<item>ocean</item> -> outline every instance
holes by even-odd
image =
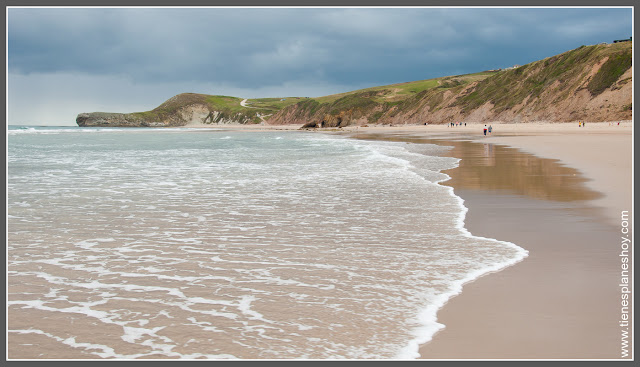
[[[340,136],[294,131],[237,132],[222,129],[31,127],[10,126],[7,131],[8,150],[7,255],[8,285],[8,358],[27,359],[159,358],[166,359],[410,359],[419,357],[417,348],[445,326],[437,322],[436,313],[450,297],[461,291],[461,284],[524,259],[526,251],[512,243],[474,236],[464,229],[465,206],[450,187],[439,184],[449,178],[441,171],[458,166],[458,159],[442,156],[448,148],[435,145],[356,140]]]

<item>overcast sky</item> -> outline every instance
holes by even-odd
[[[296,96],[320,96],[374,86],[468,73],[528,63],[585,45],[632,37],[632,8],[242,8],[9,8],[8,13],[8,106],[9,124],[74,125],[77,114],[83,112],[133,112],[150,110],[174,95],[185,92],[226,95],[248,98]]]

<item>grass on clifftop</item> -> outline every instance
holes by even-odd
[[[226,96],[214,95],[206,96],[205,101],[212,109],[217,110],[221,110],[226,111],[230,113],[247,112],[245,107],[241,106],[240,103],[242,100],[241,98]]]
[[[182,93],[171,98],[154,109],[150,111],[133,113],[132,115],[150,121],[162,121],[183,107],[196,104],[205,105],[211,110],[220,112],[222,117],[231,119],[238,114],[243,115],[248,119],[255,123],[261,122],[255,113],[266,113],[266,110],[258,109],[249,109],[240,105],[242,99],[236,97],[217,95],[209,95],[194,93]]]
[[[306,97],[282,97],[280,98],[269,98],[247,99],[246,106],[254,108],[259,108],[268,111],[272,113],[276,112],[290,105],[292,105],[308,98]]]
[[[442,77],[438,78],[379,86],[315,98],[312,98],[321,104],[329,104],[337,101],[343,98],[355,95],[363,95],[369,97],[368,92],[377,92],[370,98],[374,101],[380,103],[396,103],[405,100],[425,91],[435,89],[446,89],[466,84],[484,79],[494,74],[494,72],[484,71],[479,73]]]

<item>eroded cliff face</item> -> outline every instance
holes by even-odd
[[[304,124],[308,127],[328,127],[370,124],[440,124],[452,122],[521,122],[538,121],[569,122],[578,120],[597,121],[632,120],[632,84],[631,47],[630,46],[610,45],[586,46],[514,69],[502,71],[483,80],[449,88],[436,88],[425,91],[395,104],[387,103],[373,95],[360,95],[359,99],[368,101],[341,107],[349,102],[340,100],[323,104],[307,101],[290,106],[275,114],[268,120],[268,124],[282,124],[295,123]]]
[[[537,97],[527,97],[521,102],[510,108],[502,109],[497,109],[494,103],[490,100],[471,110],[465,112],[462,106],[456,105],[456,101],[460,99],[460,94],[446,100],[440,105],[433,109],[425,102],[418,108],[402,111],[394,116],[380,118],[380,123],[401,124],[443,123],[464,121],[469,122],[516,122],[521,123],[537,121],[562,122],[569,122],[581,120],[592,121],[607,121],[632,120],[632,97],[631,68],[613,85],[597,96],[593,96],[583,84],[568,91],[558,92],[558,85],[553,86]]]
[[[614,85],[595,97],[585,87],[578,87],[568,92],[564,90],[564,97],[557,92],[557,87],[552,87],[541,95],[536,97],[528,97],[512,107],[498,110],[490,97],[480,106],[464,111],[464,103],[459,101],[465,96],[466,90],[441,96],[440,103],[432,103],[433,96],[411,101],[413,105],[405,107],[399,106],[387,107],[383,105],[347,111],[342,111],[332,114],[323,110],[313,113],[295,105],[281,111],[268,120],[268,124],[306,124],[310,127],[333,127],[370,124],[442,124],[452,122],[525,122],[536,121],[569,122],[580,120],[601,121],[632,120],[632,94],[631,69],[629,69]],[[478,83],[472,83],[467,89],[473,89]]]

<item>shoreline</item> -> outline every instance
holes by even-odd
[[[592,129],[553,124],[548,124],[527,128],[494,124],[494,136],[483,137],[481,133],[458,127],[447,131],[419,127],[381,128],[371,134],[351,133],[353,137],[455,146],[448,155],[461,159],[459,167],[445,172],[452,178],[440,184],[452,187],[468,209],[464,226],[473,235],[514,243],[530,252],[528,257],[497,272],[490,272],[464,284],[463,291],[449,299],[437,312],[437,322],[445,325],[430,341],[420,346],[420,359],[620,359],[619,292],[620,261],[613,245],[620,242],[619,211],[625,200],[631,215],[631,129],[623,130],[601,122]],[[583,150],[596,140],[608,149]],[[615,186],[598,186],[603,182],[616,182]],[[628,151],[627,157],[618,157],[621,151]],[[600,159],[593,161],[593,152],[599,154]],[[606,165],[613,160],[618,162],[617,166]]]
[[[631,144],[632,140],[632,121],[626,121],[588,123],[586,128],[573,123],[552,123],[544,122],[520,124],[487,123],[493,127],[493,133],[483,137],[482,129],[485,124],[471,123],[467,126],[451,127],[440,125],[427,126],[415,125],[388,127],[372,127],[366,128],[350,127],[344,128],[345,132],[360,134],[364,133],[385,134],[445,140],[464,140],[502,145],[518,149],[538,157],[556,160],[569,167],[575,168],[588,179],[586,185],[592,189],[603,193],[605,197],[592,204],[606,210],[606,215],[610,215],[612,210],[624,205],[631,194],[632,166]],[[616,176],[616,185],[620,182],[628,183],[623,192],[618,186],[607,184],[611,181],[610,176]]]
[[[461,290],[450,292],[447,301],[437,305],[435,321],[446,326],[434,334],[432,340],[420,345],[420,359],[614,359],[620,343],[619,312],[620,227],[619,212],[625,201],[631,215],[631,164],[632,132],[630,121],[627,127],[592,124],[593,130],[555,124],[543,124],[527,127],[494,124],[494,135],[485,137],[477,131],[479,125],[457,128],[418,126],[335,129],[317,131],[352,138],[400,141],[410,143],[429,143],[453,147],[446,155],[461,158],[458,167],[444,171],[451,179],[438,183],[449,188],[465,209],[457,226],[468,235],[512,243],[526,250],[529,256],[463,280]],[[298,130],[291,126],[232,126],[213,126],[216,130],[257,131]],[[598,182],[614,182],[614,185],[598,186]],[[598,149],[584,150],[597,144]]]
[[[490,238],[515,244],[528,252],[528,256],[462,282],[462,286],[436,312],[435,321],[445,326],[419,347],[420,359],[620,359],[619,296],[619,259],[608,244],[619,240],[619,215],[621,208],[631,210],[631,173],[632,121],[595,123],[587,122],[586,127],[578,127],[577,123],[546,123],[508,124],[492,123],[493,134],[482,135],[483,124],[470,123],[466,126],[429,125],[381,126],[320,129],[307,131],[361,138],[375,135],[376,139],[434,143],[455,147],[450,155],[461,159],[460,165],[469,166],[445,171],[452,179],[439,184],[451,187],[467,209],[462,228],[473,236]],[[515,188],[504,182],[482,182],[487,176],[473,176],[474,170],[480,167],[502,166],[515,158],[520,159],[520,165],[511,166],[511,170],[522,174],[514,180],[523,186]],[[260,125],[244,126],[215,126],[226,130],[251,131],[299,130],[300,126],[280,126]]]
[[[420,359],[620,359],[620,312],[619,273],[620,210],[628,210],[632,219],[632,121],[589,123],[584,128],[572,123],[491,124],[494,133],[483,136],[483,123],[457,127],[420,125],[357,127],[309,130],[315,132],[347,136],[351,138],[430,143],[455,147],[449,155],[461,159],[460,167],[445,172],[452,178],[440,184],[452,187],[467,209],[463,227],[473,235],[513,243],[528,251],[528,257],[495,271],[491,271],[463,284],[462,291],[451,297],[437,312],[435,321],[446,326],[419,348]],[[229,126],[229,130],[298,130],[297,126],[238,128]],[[521,176],[506,172],[497,174],[475,170],[505,165]],[[504,182],[487,178],[507,175]]]

